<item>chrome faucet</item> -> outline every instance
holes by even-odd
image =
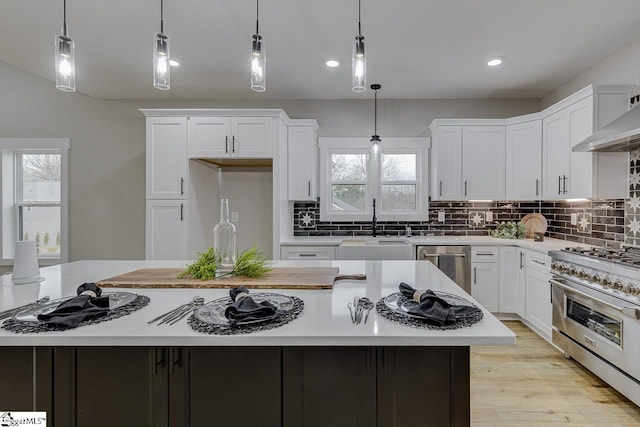
[[[377,237],[377,227],[376,208],[376,200],[377,199],[373,198],[373,212],[372,223],[373,233],[373,237]]]

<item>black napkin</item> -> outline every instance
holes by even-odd
[[[230,289],[230,298],[235,302],[225,309],[225,316],[233,327],[239,322],[247,322],[259,320],[272,317],[277,314],[277,307],[268,301],[264,301],[259,303],[255,302],[253,298],[244,294],[250,293],[245,286]]]
[[[463,305],[454,305],[437,296],[432,290],[420,291],[420,302],[409,310],[408,313],[414,315],[422,317],[440,326],[455,323],[456,319],[481,310],[476,307]],[[410,300],[414,300],[416,289],[403,282],[399,286],[400,293]]]
[[[37,316],[40,322],[56,326],[60,329],[66,329],[73,328],[79,325],[82,321],[102,316],[107,314],[109,310],[109,297],[101,297],[102,291],[95,283],[85,283],[77,288],[77,296],[62,303],[53,311],[47,314],[41,314]],[[92,294],[81,294],[86,291],[96,294],[95,298]]]

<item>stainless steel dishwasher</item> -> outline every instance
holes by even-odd
[[[416,260],[427,261],[431,262],[440,269],[440,256],[444,254],[449,254],[454,257],[455,269],[455,276],[454,280],[466,293],[471,294],[471,254],[470,246],[464,246],[460,245],[452,246],[428,246],[416,246]]]

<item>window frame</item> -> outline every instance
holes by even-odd
[[[428,171],[428,150],[431,139],[424,137],[383,137],[379,153],[374,155],[369,137],[320,137],[319,141],[320,155],[320,220],[337,222],[346,221],[372,221],[372,199],[376,198],[376,216],[378,221],[414,221],[425,220],[428,216],[428,187],[427,183]],[[331,200],[331,154],[360,154],[367,153],[366,211],[361,212],[354,212],[350,211],[336,212],[331,210],[331,203],[325,202]],[[381,203],[382,182],[381,171],[383,154],[416,154],[416,209],[412,211],[383,211]],[[402,184],[414,181],[397,181]],[[396,181],[384,181],[385,185]]]
[[[38,261],[40,265],[52,265],[67,262],[69,241],[68,236],[68,189],[70,140],[66,138],[0,138],[0,151],[1,155],[0,168],[0,179],[2,187],[0,218],[0,265],[12,265],[15,257],[15,241],[19,239],[20,220],[19,216],[20,206],[32,206],[37,207],[60,206],[60,256],[39,256]],[[60,154],[61,160],[60,202],[25,202],[21,200],[22,194],[22,175],[21,164],[18,164],[18,154]]]

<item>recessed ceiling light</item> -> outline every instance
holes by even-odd
[[[487,62],[487,65],[491,67],[495,67],[501,64],[502,64],[503,60],[502,58],[493,58]]]
[[[180,65],[180,62],[174,59],[170,59],[170,66],[177,67],[181,66]]]
[[[326,63],[327,66],[333,68],[338,67],[340,65],[338,61],[336,60],[327,60]]]

